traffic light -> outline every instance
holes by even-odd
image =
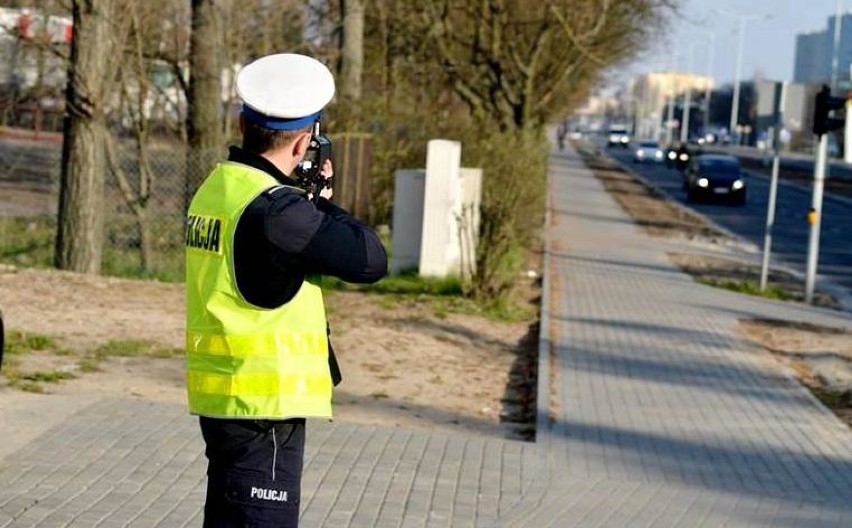
[[[824,85],[821,90],[817,93],[814,112],[813,131],[815,135],[820,136],[826,133],[843,127],[845,120],[843,119],[831,117],[830,113],[836,110],[843,109],[846,104],[846,99],[832,96],[829,87]]]

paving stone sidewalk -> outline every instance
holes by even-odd
[[[184,406],[119,399],[104,399],[85,407],[0,463],[0,527],[90,528],[145,527],[200,527],[204,498],[206,462],[196,420],[187,415]],[[302,525],[337,527],[413,527],[488,526],[515,505],[537,473],[539,459],[534,444],[436,432],[310,421],[303,486]]]
[[[738,318],[770,317],[852,328],[850,315],[749,297],[696,284],[667,260],[664,245],[640,231],[569,148],[551,160],[552,227],[550,231],[552,374],[552,425],[539,433],[550,447],[550,466],[559,477],[538,490],[538,496],[512,513],[502,525],[543,527],[773,526],[852,526],[852,433],[763,351],[745,342],[737,333]]]
[[[852,434],[762,351],[745,343],[735,331],[741,317],[775,317],[852,328],[849,315],[742,296],[698,285],[667,262],[663,245],[641,233],[570,150],[554,157],[551,166],[552,225],[550,239],[545,350],[552,390],[542,396],[539,441],[533,444],[430,431],[310,422],[303,488],[303,527],[410,527],[515,526],[531,527],[786,526],[852,526]],[[26,432],[14,430],[24,413],[0,414],[3,438],[24,445],[0,459],[0,528],[199,527],[205,486],[203,448],[196,421],[181,406],[132,400],[105,399],[92,402],[60,402],[54,409],[41,403],[35,411],[57,424],[38,435],[34,417],[28,414]]]

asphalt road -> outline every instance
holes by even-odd
[[[726,204],[706,203],[687,203],[680,172],[655,163],[633,164],[632,149],[608,149],[609,153],[618,160],[630,166],[651,182],[684,204],[702,213],[733,232],[762,248],[763,244],[769,185],[768,178],[753,174],[747,179],[748,193],[747,205],[740,207]],[[779,185],[775,227],[773,233],[773,260],[805,272],[809,230],[805,217],[810,207],[811,199],[811,190],[789,185]],[[840,285],[852,290],[852,203],[839,200],[827,193],[825,198],[821,230],[821,239],[818,275],[823,276]]]

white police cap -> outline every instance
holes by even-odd
[[[265,128],[276,130],[296,130],[313,124],[319,117],[320,112],[334,96],[335,90],[334,78],[328,68],[316,59],[304,55],[283,53],[265,56],[258,59],[242,68],[237,76],[235,86],[237,95],[243,102],[243,113],[247,119]]]

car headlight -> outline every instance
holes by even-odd
[[[697,185],[700,187],[705,188],[709,186],[709,180],[706,178],[702,177],[697,180]]]
[[[683,153],[685,154],[679,154],[679,159],[682,161],[687,161],[689,158],[688,154]]]
[[[745,184],[742,179],[738,179],[733,182],[732,187],[733,190],[739,190],[743,188]]]
[[[646,155],[645,154],[643,150],[637,150],[635,153],[636,156],[640,158],[642,158]]]
[[[663,155],[663,153],[661,150],[657,150],[655,153],[655,158],[658,159],[662,159]]]
[[[622,137],[621,140],[622,143],[628,143],[629,139],[630,138],[624,137]]]
[[[668,158],[671,160],[675,160],[677,156],[677,155],[674,151],[668,153]]]

